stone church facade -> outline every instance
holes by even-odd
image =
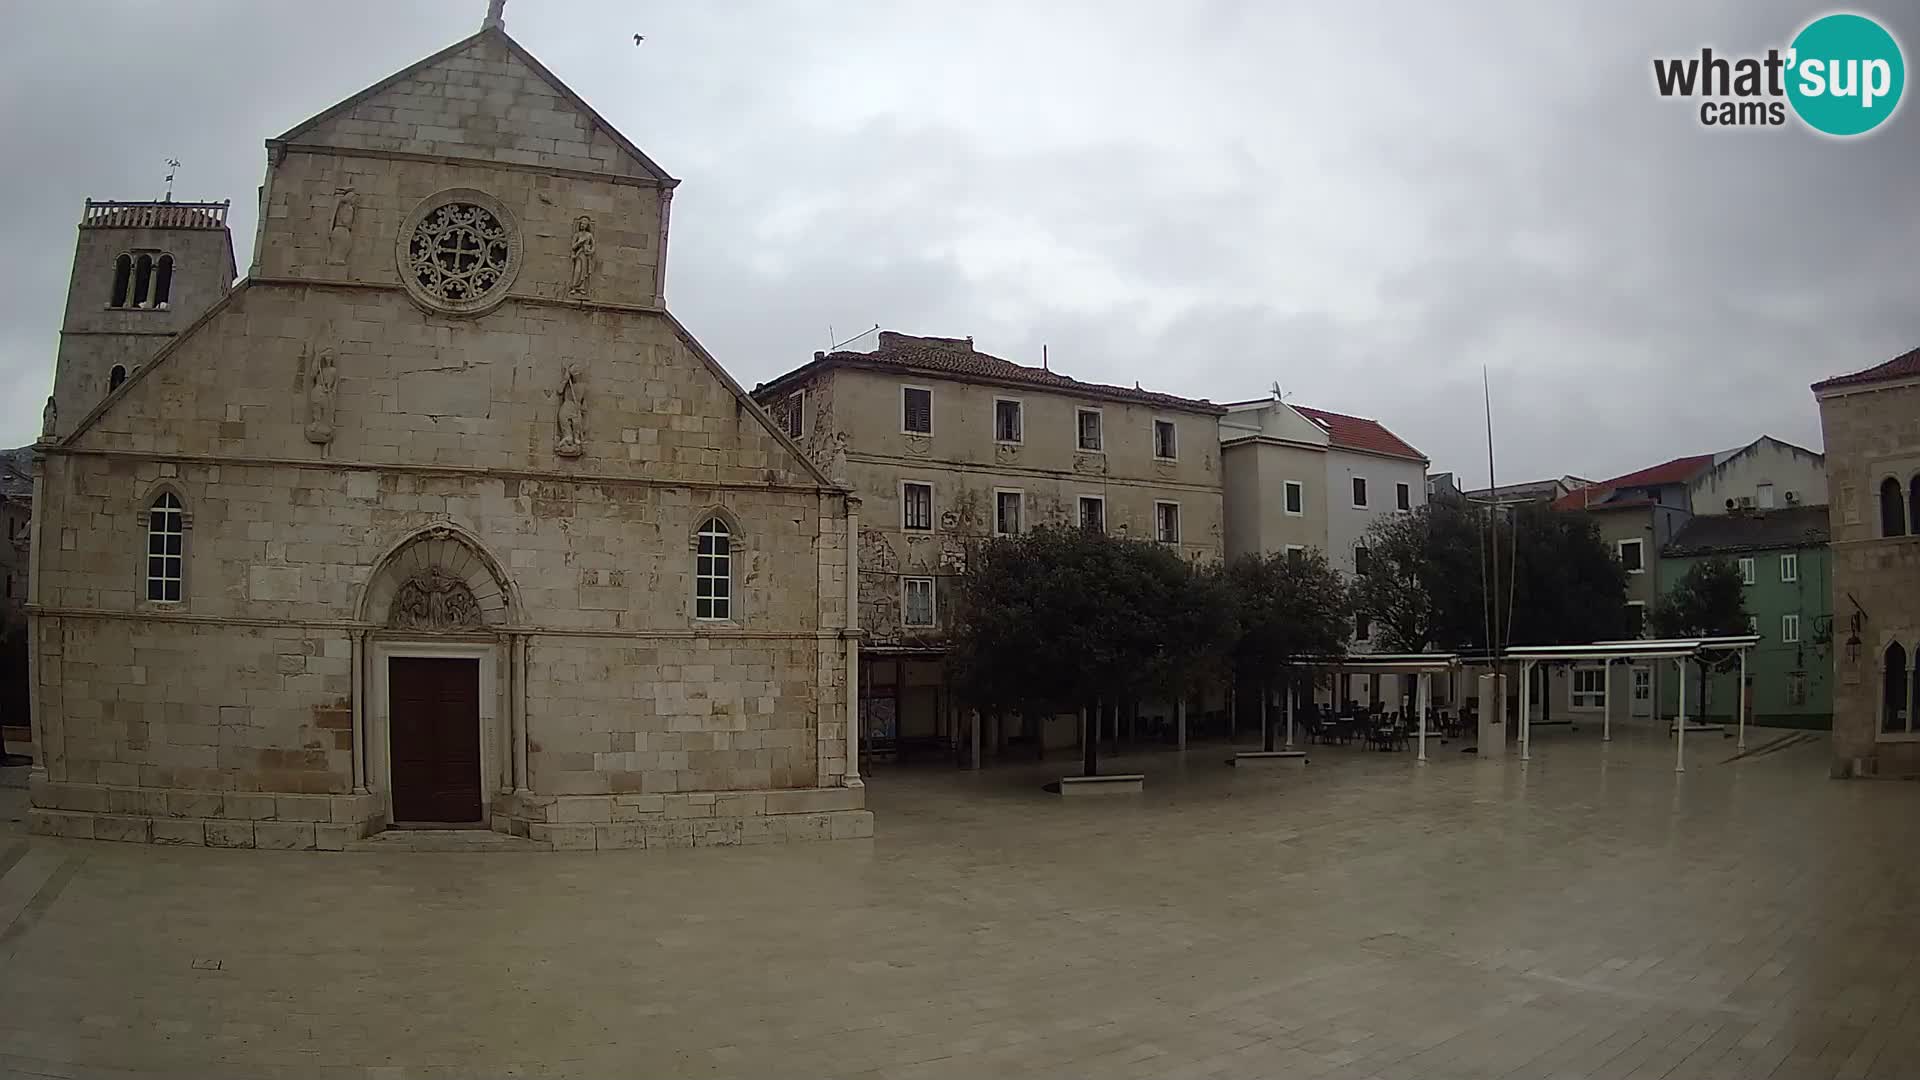
[[[39,459],[30,597],[35,733],[32,828],[57,835],[240,847],[337,848],[394,824],[479,825],[567,849],[754,842],[871,835],[862,786],[846,755],[849,679],[859,649],[849,606],[851,493],[816,469],[666,309],[663,283],[673,180],[512,40],[494,16],[481,31],[271,140],[252,270],[237,286],[190,277],[207,260],[180,259],[178,291],[218,298],[124,377],[104,375],[98,347],[64,344]],[[119,245],[83,241],[70,307],[112,306]],[[157,251],[181,239],[160,227],[141,242]]]

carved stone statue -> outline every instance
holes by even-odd
[[[585,392],[584,377],[578,366],[569,364],[566,370],[561,389],[556,421],[555,453],[563,457],[579,457],[583,452],[586,433],[584,407]]]
[[[308,416],[305,434],[309,442],[324,446],[331,442],[334,432],[335,399],[337,383],[337,369],[333,349],[323,349],[311,374],[307,394]]]
[[[589,292],[595,267],[593,222],[590,216],[582,215],[576,219],[571,248],[571,279],[568,294],[578,297],[586,296]]]
[[[390,606],[388,624],[396,629],[450,632],[477,629],[484,624],[477,600],[465,582],[434,566],[414,576],[400,586]]]
[[[43,409],[43,425],[41,435],[41,439],[51,439],[55,437],[57,422],[57,408],[55,398],[50,394]]]
[[[328,238],[328,263],[334,265],[345,265],[351,248],[353,221],[358,193],[352,187],[336,190],[336,200]]]
[[[843,484],[849,482],[848,461],[848,436],[846,432],[836,432],[833,439],[828,475],[830,480]]]

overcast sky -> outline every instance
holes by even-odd
[[[1065,2],[510,0],[508,31],[677,178],[668,284],[671,308],[748,387],[871,325],[974,339],[981,350],[1035,364],[1045,343],[1056,368],[1074,376],[1223,401],[1260,396],[1276,381],[1299,403],[1378,418],[1447,469],[1485,481],[1480,368],[1491,371],[1502,482],[1570,472],[1598,478],[1769,434],[1818,449],[1820,426],[1808,383],[1920,347],[1920,102],[1867,139],[1829,141],[1801,129],[1703,129],[1694,106],[1654,95],[1650,59],[1716,50],[1761,53],[1825,9],[1778,0],[1594,3]],[[249,264],[264,139],[478,28],[485,0],[20,0],[0,45],[2,175],[11,256],[0,269],[0,444],[30,442],[47,392],[83,198],[158,198],[169,155],[183,159],[176,198],[231,199],[239,264]],[[1920,0],[1884,0],[1855,9],[1881,17],[1920,65]]]

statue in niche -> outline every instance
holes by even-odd
[[[576,219],[571,248],[571,276],[569,294],[578,298],[588,295],[595,266],[594,252],[595,242],[592,217],[582,215]]]
[[[829,479],[837,483],[847,484],[849,480],[848,461],[848,435],[844,432],[837,432],[833,437],[830,460]]]
[[[312,443],[323,446],[330,443],[334,434],[335,399],[337,387],[337,371],[334,350],[324,348],[319,354],[315,367],[310,376],[307,394],[308,416],[305,437]]]
[[[43,410],[43,422],[41,438],[45,440],[54,438],[57,424],[57,407],[55,398],[49,394]]]
[[[555,451],[561,457],[577,457],[583,454],[585,433],[584,400],[585,396],[584,377],[577,365],[568,364],[561,389],[556,421],[557,429]]]
[[[389,626],[396,629],[448,632],[478,629],[484,624],[477,600],[467,584],[435,565],[405,581],[396,593],[389,610]]]
[[[356,208],[357,192],[351,187],[336,189],[336,200],[328,238],[328,263],[334,265],[344,265],[347,261],[351,246],[353,221]]]

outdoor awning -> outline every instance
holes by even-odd
[[[1408,674],[1447,671],[1458,665],[1460,657],[1452,653],[1355,653],[1336,656],[1303,657],[1295,661],[1300,665],[1318,667],[1337,667],[1348,673]]]

